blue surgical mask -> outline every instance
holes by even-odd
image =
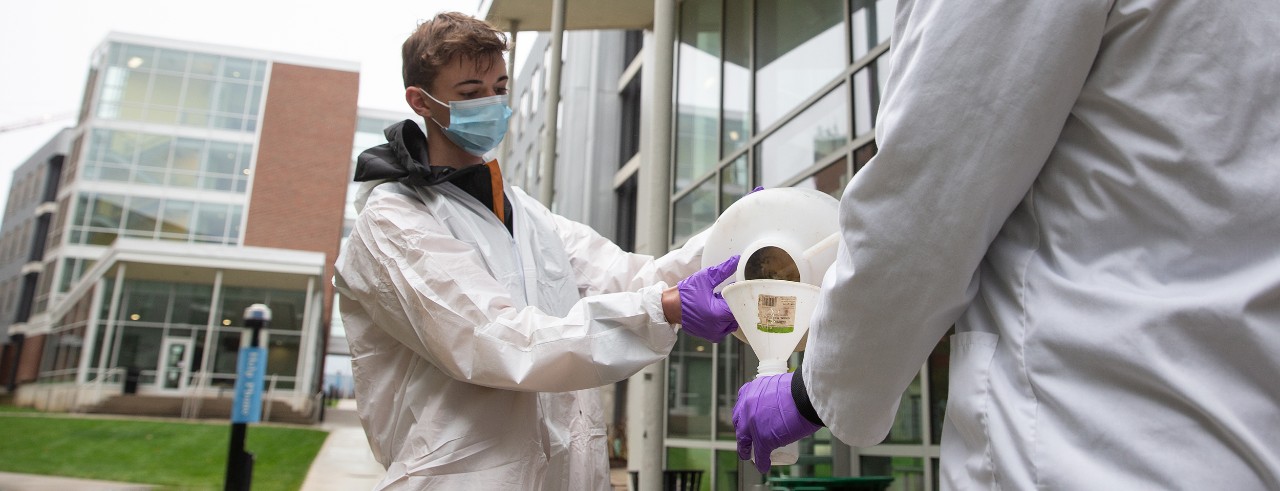
[[[504,137],[508,127],[508,120],[513,111],[506,105],[506,96],[498,95],[489,97],[468,100],[452,101],[447,104],[450,110],[450,123],[446,128],[433,118],[429,118],[445,132],[446,137],[461,148],[472,155],[481,156],[496,147]],[[442,106],[447,105],[420,89],[428,97]]]

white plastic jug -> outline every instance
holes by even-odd
[[[796,188],[774,188],[751,193],[728,207],[712,226],[705,244],[702,259],[703,268],[716,265],[734,255],[741,255],[738,270],[732,279],[736,281],[761,278],[748,278],[746,272],[753,257],[774,256],[768,248],[781,249],[795,263],[800,282],[820,286],[824,274],[834,261],[837,241],[839,201],[831,196],[817,190]]]

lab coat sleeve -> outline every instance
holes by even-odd
[[[392,197],[368,206],[358,219],[338,265],[339,291],[360,303],[378,327],[453,378],[479,385],[521,391],[560,392],[601,386],[624,379],[640,369],[666,356],[675,342],[674,327],[666,322],[660,304],[661,283],[639,290],[581,299],[562,317],[550,315],[535,307],[517,308],[505,287],[490,275],[479,252],[466,243],[455,238],[441,221],[413,205],[412,198]]]
[[[879,154],[848,184],[841,201],[840,222],[842,238],[835,265],[828,271],[812,325],[802,373],[816,412],[838,438],[854,447],[878,444],[890,429],[900,397],[943,334],[960,316],[977,293],[979,265],[1002,224],[1028,192],[1054,146],[1099,49],[1110,1],[1031,2],[899,0],[890,54],[892,61],[876,127]]]
[[[585,296],[607,293],[632,291],[661,282],[673,285],[701,269],[701,258],[706,235],[705,231],[692,237],[681,247],[658,258],[645,254],[629,253],[602,236],[589,226],[567,219],[542,208],[538,211],[551,217],[558,234],[565,246],[575,273],[580,292]]]

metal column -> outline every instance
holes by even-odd
[[[541,159],[541,178],[539,199],[548,209],[555,210],[553,206],[555,191],[555,165],[558,130],[558,122],[564,29],[565,7],[565,0],[553,0],[550,46],[551,59],[548,69],[548,80],[545,123],[546,127],[546,134],[542,148]]]
[[[656,256],[667,252],[669,241],[669,226],[671,175],[674,55],[676,23],[676,0],[654,0],[654,19],[652,53],[652,65],[646,64],[645,69],[652,74],[645,79],[652,82],[652,100],[648,103],[653,112],[648,125],[648,144],[643,153],[642,165],[639,171],[639,203],[642,216],[637,218],[641,228],[636,235],[645,246],[644,252]],[[632,381],[638,382],[629,386],[639,389],[642,426],[631,431],[639,430],[639,470],[638,483],[641,491],[659,491],[662,487],[662,471],[664,456],[664,434],[663,421],[666,410],[664,385],[665,377],[664,361],[645,367]]]

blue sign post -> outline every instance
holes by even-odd
[[[237,377],[234,389],[234,399],[231,417],[232,423],[258,423],[261,419],[262,397],[262,389],[264,378],[266,350],[262,347],[251,346],[242,348],[239,352],[238,359]]]
[[[238,369],[231,417],[232,425],[224,490],[229,491],[249,491],[251,482],[254,455],[244,450],[246,424],[259,422],[261,417],[262,388],[264,377],[266,354],[265,349],[259,346],[260,331],[268,324],[271,318],[271,311],[265,304],[254,304],[244,310],[244,325],[251,329],[250,345],[240,350],[237,365]]]

